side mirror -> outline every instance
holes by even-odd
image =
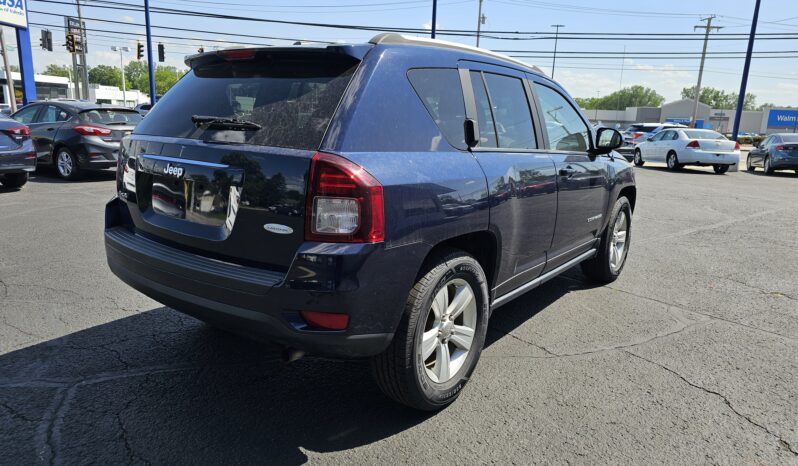
[[[620,147],[623,142],[623,137],[619,131],[611,128],[599,128],[596,134],[596,141],[595,148],[591,152],[596,155],[606,154]]]
[[[646,141],[651,142],[655,139],[654,138],[652,135],[650,138],[649,136],[646,140]]]
[[[473,119],[467,118],[464,123],[465,141],[469,149],[475,147],[479,142],[479,135],[478,126],[477,122]]]

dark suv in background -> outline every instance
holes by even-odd
[[[485,340],[489,316],[495,309],[579,263],[589,278],[609,283],[621,273],[628,253],[636,191],[631,165],[611,151],[621,144],[621,134],[610,128],[593,129],[562,87],[526,64],[482,50],[449,43],[384,34],[367,44],[227,50],[188,57],[190,72],[173,87],[123,143],[117,175],[117,196],[106,207],[105,244],[110,269],[125,282],[164,304],[228,330],[281,343],[295,356],[304,351],[340,357],[371,357],[376,382],[389,397],[418,409],[437,410],[455,399],[474,370]]]
[[[71,180],[79,178],[83,170],[108,168],[116,165],[120,142],[123,136],[130,134],[142,117],[136,110],[121,107],[117,107],[80,101],[46,101],[30,104],[11,115],[12,118],[30,127],[32,137],[39,164],[52,164],[61,178]]]

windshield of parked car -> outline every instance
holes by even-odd
[[[84,111],[79,114],[79,117],[82,123],[91,123],[108,125],[119,124],[135,124],[141,121],[142,117],[139,113],[133,110],[115,109],[93,109]]]
[[[709,140],[713,139],[726,140],[727,138],[721,134],[714,131],[688,130],[684,130],[685,133],[689,139],[700,139]]]

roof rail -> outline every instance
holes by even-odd
[[[381,33],[370,39],[368,43],[375,44],[396,44],[429,46],[463,51],[511,62],[529,68],[542,75],[546,75],[540,68],[502,54],[479,48],[458,43],[434,39],[415,37],[394,33]]]

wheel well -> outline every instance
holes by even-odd
[[[489,285],[489,289],[493,288],[498,265],[497,260],[498,246],[498,242],[494,234],[488,231],[481,231],[463,235],[448,239],[434,246],[425,257],[424,264],[433,258],[444,253],[448,249],[456,249],[464,251],[473,256],[480,264],[484,271]],[[424,273],[423,266],[420,274]]]
[[[620,192],[618,197],[626,197],[629,201],[631,209],[634,213],[634,211],[636,200],[636,186],[625,186]]]

